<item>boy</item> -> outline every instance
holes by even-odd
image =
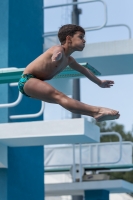
[[[111,120],[118,119],[120,115],[118,111],[106,108],[93,106],[89,105],[83,103],[68,97],[64,94],[57,90],[43,80],[49,80],[53,78],[57,74],[63,70],[69,65],[73,69],[78,71],[85,75],[86,77],[95,83],[99,86],[103,88],[110,88],[114,83],[113,81],[105,80],[100,80],[87,69],[76,62],[73,57],[69,56],[75,51],[82,51],[85,46],[85,40],[84,38],[85,32],[83,28],[76,25],[68,24],[63,26],[59,30],[58,35],[61,45],[54,46],[49,49],[37,58],[26,67],[18,85],[19,89],[24,95],[29,96],[33,98],[39,99],[46,102],[58,104],[70,111],[74,113],[79,113],[83,115],[93,116],[96,120],[98,122],[106,120]]]

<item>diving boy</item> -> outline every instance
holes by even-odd
[[[98,122],[106,120],[111,120],[118,119],[120,115],[118,111],[107,108],[88,105],[74,99],[70,98],[64,94],[54,88],[44,80],[49,80],[53,78],[57,74],[63,70],[69,65],[73,69],[78,71],[84,75],[93,82],[99,86],[103,88],[109,88],[113,86],[114,82],[110,80],[100,80],[89,70],[77,63],[74,58],[70,56],[73,52],[78,51],[82,51],[85,46],[85,40],[84,38],[85,32],[83,28],[76,25],[68,24],[63,26],[59,30],[58,35],[61,45],[53,46],[46,51],[38,57],[26,67],[23,73],[18,85],[19,89],[24,95],[44,101],[50,103],[58,104],[68,110],[72,112],[90,116],[96,119]]]

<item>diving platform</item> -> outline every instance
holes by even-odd
[[[95,181],[83,182],[63,183],[49,184],[45,184],[45,192],[46,196],[54,196],[71,195],[84,195],[84,191],[89,190],[89,191],[94,190],[106,190],[110,192],[108,193],[132,193],[133,191],[133,184],[123,180],[104,180],[100,181]]]
[[[78,62],[86,62],[93,66],[99,71],[100,71],[102,76],[111,75],[133,74],[133,39],[127,39],[129,40],[124,40],[105,42],[97,43],[87,44],[82,52],[76,52],[72,55],[76,60]]]
[[[0,124],[0,144],[13,147],[32,146],[50,145],[53,144],[66,144],[87,143],[92,143],[99,142],[100,140],[100,132],[99,127],[89,122],[85,119],[83,118],[79,118],[81,119],[66,119],[62,120],[46,121],[23,122],[17,123],[6,123]]]
[[[12,68],[8,68],[4,69],[5,68],[0,68],[0,84],[5,83],[9,83],[18,82],[25,68],[20,68],[16,69]],[[68,79],[84,77],[84,75],[79,72],[75,70],[74,70],[68,66],[65,69],[54,77],[53,77],[54,79],[65,78],[70,78]],[[84,63],[80,63],[80,65],[85,66],[83,67],[87,68],[96,75],[100,75],[101,73],[96,69],[87,63],[86,62]]]

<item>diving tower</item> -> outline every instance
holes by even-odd
[[[133,49],[133,39],[127,39],[129,40],[124,40],[105,42],[97,43],[87,44],[82,52],[77,52],[73,53],[73,57],[78,61],[76,62],[87,62],[91,65],[95,67],[98,71],[100,71],[102,76],[112,75],[133,74]]]
[[[13,108],[1,108],[0,141],[0,200],[30,200],[28,199],[37,200],[35,199],[44,200],[45,192],[49,192],[48,189],[52,191],[52,187],[48,185],[44,186],[44,158],[45,160],[44,151],[44,145],[51,144],[99,143],[100,139],[100,133],[99,128],[83,119],[63,120],[46,122],[48,121],[43,121],[43,114],[35,119],[17,119],[13,121],[10,116],[18,114],[18,115],[23,114],[23,110],[27,115],[30,111],[34,113],[40,108],[41,102],[28,98],[24,96],[21,104],[16,106]],[[18,82],[19,79],[24,70],[24,67],[43,52],[43,16],[43,0],[20,0],[11,2],[7,0],[3,1],[1,0],[1,5],[0,10],[2,14],[0,17],[1,32],[0,37],[1,44],[0,51],[1,55],[0,64],[1,68],[9,66],[9,69],[0,69],[0,92],[1,94],[0,103],[7,102],[13,102],[18,94],[18,89],[10,87],[10,85],[3,83],[9,83]],[[53,78],[55,80],[65,80],[83,77],[81,74],[67,67],[62,73]],[[98,63],[92,62],[91,64],[90,59],[80,63],[91,70],[96,75],[107,75],[103,73],[107,69],[100,68],[98,67],[103,65],[97,60]],[[79,186],[83,185],[80,192],[83,192],[84,189],[88,190],[89,185],[93,192],[94,185],[98,189],[95,184],[92,186],[87,183],[78,182],[80,184],[74,183],[68,187],[76,188],[77,194]],[[121,186],[126,191],[130,192],[131,184],[126,183],[123,181],[118,182],[116,187]],[[60,184],[60,188],[62,193],[64,185]],[[101,181],[101,187],[99,184],[100,190],[104,189]],[[18,69],[11,69],[12,66],[18,67]],[[106,188],[109,188],[109,184],[106,182]],[[96,53],[93,58],[99,57]],[[110,65],[105,65],[109,67],[110,69]],[[96,67],[96,71],[93,67]],[[54,193],[54,187],[53,189],[53,195]]]

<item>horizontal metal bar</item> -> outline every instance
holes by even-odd
[[[4,108],[9,107],[7,108],[11,107],[14,107],[18,105],[21,101],[23,96],[21,92],[20,91],[17,99],[15,102],[11,103],[0,104],[0,108]],[[9,86],[13,87],[18,85],[18,83],[13,83],[15,84],[9,84]],[[6,72],[8,69],[9,68],[5,68]],[[13,69],[18,69],[16,68],[10,68]]]
[[[15,69],[19,69],[16,67],[9,67],[7,68],[0,68],[0,72],[13,70]]]
[[[91,27],[85,28],[85,31],[89,31],[102,29],[106,24],[107,22],[107,6],[104,1],[100,0],[92,0],[94,1],[90,0],[92,1],[78,2],[67,4],[65,4],[55,5],[54,8],[56,7],[58,7],[70,5],[81,4],[86,3],[99,2],[103,3],[104,7],[104,11],[106,11],[104,13],[105,17],[104,22],[101,26]],[[48,33],[50,34],[45,34],[44,32],[43,37],[45,37],[57,35],[58,32],[52,32],[54,33],[50,32]],[[54,7],[50,6],[48,7],[44,7],[47,8],[52,8]]]
[[[112,135],[116,135],[119,139],[119,143],[120,155],[118,160],[111,162],[101,162],[89,163],[89,165],[95,165],[108,164],[115,164],[119,162],[121,160],[122,156],[122,138],[120,134],[116,132],[103,132],[105,133],[101,133],[100,136],[101,137],[106,135],[107,136]],[[88,166],[87,162],[85,165],[85,163],[81,165],[85,167],[86,166]],[[96,147],[98,147],[104,143],[100,143],[96,145],[98,146]],[[108,145],[108,143],[104,144],[107,145]]]
[[[103,28],[107,28],[118,27],[126,27],[128,29],[129,33],[129,38],[131,38],[132,34],[131,28],[127,25],[125,24],[114,24],[110,25],[107,25]]]
[[[93,2],[103,2],[100,0],[90,0],[81,2],[76,2],[65,4],[61,4],[49,6],[44,6],[43,9],[48,9],[60,7],[69,6],[75,5],[88,3]]]
[[[45,172],[69,172],[71,168],[72,165],[70,164],[67,165],[67,164],[63,165],[53,165],[45,166]],[[131,165],[127,164],[129,165],[124,164],[126,165],[106,165],[103,167],[108,168],[109,168],[113,166],[117,168],[116,169],[112,169],[98,170],[98,168],[96,165],[97,171],[96,171],[97,173],[101,172],[105,172],[120,171],[129,171],[133,170],[133,168],[127,168],[133,166],[131,163]],[[107,143],[90,144],[86,146],[102,146],[102,145],[104,146],[108,144],[110,145],[119,144],[119,142],[111,142]],[[133,142],[127,141],[122,141],[122,144],[131,145],[133,149]],[[87,170],[87,164],[85,168],[84,164],[83,163],[83,167]],[[57,147],[55,148],[57,149],[61,147],[59,146]],[[61,148],[66,148],[66,146],[65,146]],[[71,147],[71,145],[66,145],[69,146]],[[84,146],[83,144],[82,146]]]
[[[133,37],[132,36],[132,32],[131,29],[128,25],[124,24],[113,24],[111,25],[107,25],[102,28],[104,28],[119,27],[126,27],[128,29],[129,33],[129,38]],[[56,31],[52,31],[54,32],[47,32],[43,34],[43,37],[57,36],[58,32]],[[89,28],[84,28],[84,29],[87,33],[87,31],[91,31],[100,30],[98,29],[93,29],[97,27],[87,27]]]
[[[43,114],[44,108],[45,103],[42,101],[42,103],[40,111],[36,113],[30,114],[16,115],[12,115],[8,117],[11,119],[18,119],[31,118],[35,118],[41,116]]]
[[[7,108],[11,107],[15,107],[16,106],[21,102],[22,98],[22,93],[20,91],[18,97],[16,101],[12,103],[0,104],[0,108],[6,108],[9,107]]]
[[[80,168],[82,167],[86,168],[85,167],[89,165],[90,167],[90,165],[94,165],[98,164],[96,165],[107,164],[114,164],[118,163],[121,159],[122,155],[122,138],[120,134],[116,132],[104,132],[106,133],[101,133],[100,137],[107,135],[106,136],[112,135],[116,135],[119,139],[119,142],[117,142],[120,146],[120,155],[118,160],[113,162],[100,162],[94,163],[84,164],[86,163],[82,164],[82,157],[79,159],[81,159],[80,162]],[[63,165],[53,165],[45,166],[48,170],[48,168],[52,168],[56,167],[54,168],[65,167],[63,168],[69,167],[72,165],[70,164],[65,164]],[[75,169],[75,146],[73,146],[73,170]],[[110,143],[110,142],[108,143],[100,143],[96,144],[96,146],[109,145]],[[81,156],[82,147],[84,145],[80,146],[80,154]],[[133,143],[131,143],[129,144],[133,145]],[[111,144],[113,145],[112,141]],[[92,146],[94,145],[93,143]],[[74,171],[73,172],[74,174]]]

